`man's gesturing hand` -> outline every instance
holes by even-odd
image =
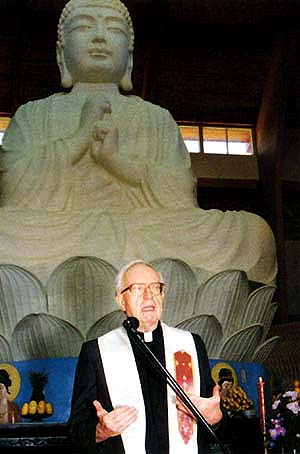
[[[108,438],[119,435],[137,419],[137,411],[134,407],[126,406],[121,406],[117,408],[110,412],[108,412],[104,409],[99,401],[95,400],[93,404],[96,410],[98,421],[96,428],[96,443],[103,441]]]
[[[215,385],[213,389],[213,394],[211,398],[206,398],[194,395],[189,395],[190,400],[191,400],[200,413],[210,425],[214,425],[220,422],[223,416],[220,407],[220,399],[219,386]],[[177,405],[178,409],[185,412],[191,416],[193,416],[188,409],[178,400]]]

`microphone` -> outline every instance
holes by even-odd
[[[135,317],[131,316],[133,317],[128,317],[123,323],[124,328],[128,331],[136,331],[139,325],[139,320]]]

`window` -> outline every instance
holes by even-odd
[[[187,125],[180,124],[179,126],[184,140],[188,150],[191,153],[199,153],[221,155],[237,155],[250,156],[254,154],[253,139],[253,129],[250,127],[213,126],[191,125]]]
[[[10,117],[1,117],[0,115],[0,145],[2,144],[2,140],[3,140],[4,133],[7,127],[8,126],[11,119]]]
[[[199,128],[198,126],[180,125],[179,126],[180,130],[184,141],[187,148],[190,153],[199,153],[200,151],[200,139]]]

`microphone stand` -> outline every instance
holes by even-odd
[[[196,419],[201,423],[214,439],[221,449],[224,454],[228,452],[224,445],[221,443],[214,431],[204,418],[185,392],[170,373],[161,363],[158,359],[149,348],[144,341],[136,329],[138,326],[138,320],[134,317],[128,317],[123,323],[124,328],[127,330],[129,336],[142,353],[149,361],[160,375],[165,379],[167,383],[173,390],[180,399],[184,404],[191,412]]]

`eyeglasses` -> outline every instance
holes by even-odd
[[[161,282],[153,282],[149,284],[139,283],[134,283],[130,285],[124,289],[120,292],[122,294],[128,291],[133,295],[136,296],[140,296],[144,295],[146,288],[150,288],[149,289],[153,295],[157,295],[162,294],[163,291],[166,286],[167,285]]]

